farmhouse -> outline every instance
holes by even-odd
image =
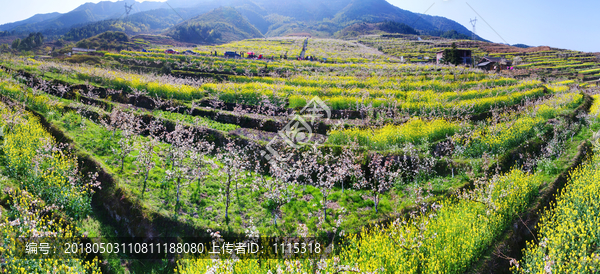
[[[80,53],[93,52],[97,51],[94,49],[90,49],[78,48],[74,47],[73,49],[72,47],[72,52],[75,53]]]
[[[505,69],[511,66],[512,66],[512,61],[510,61],[504,58],[496,57],[485,57],[481,59],[477,65],[477,67],[486,70],[501,69],[499,70]]]
[[[49,56],[41,55],[43,56],[37,55],[33,58],[36,60],[47,60],[52,58],[53,57]]]
[[[313,36],[309,33],[305,32],[301,33],[292,33],[285,36],[292,37],[311,37]]]
[[[472,52],[471,50],[457,49],[458,56],[462,59],[462,64],[471,64],[472,62]],[[442,50],[443,51],[438,51],[436,54],[437,64],[440,64],[440,60],[444,58],[444,51]]]

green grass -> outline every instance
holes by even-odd
[[[128,196],[141,200],[145,210],[178,219],[182,222],[188,222],[199,228],[210,228],[214,230],[243,232],[251,219],[262,233],[287,235],[295,232],[299,223],[307,224],[309,228],[316,229],[317,218],[322,215],[321,194],[317,188],[310,186],[300,186],[296,198],[282,208],[282,218],[278,222],[278,227],[274,227],[272,216],[265,203],[264,190],[251,191],[251,180],[246,181],[248,186],[240,185],[239,193],[234,190],[230,207],[230,223],[226,225],[224,219],[224,199],[219,198],[220,182],[221,178],[217,175],[217,170],[211,169],[204,183],[199,186],[194,182],[182,188],[180,209],[176,212],[175,204],[175,184],[164,177],[166,165],[160,158],[155,158],[157,165],[150,173],[148,181],[148,191],[141,198],[142,174],[137,173],[138,169],[133,162],[137,152],[133,152],[125,161],[123,174],[119,174],[119,163],[109,147],[115,145],[120,135],[119,131],[113,137],[109,131],[70,111],[60,117],[54,116],[52,121],[69,135],[80,146],[102,162],[118,181],[120,187],[124,189]],[[406,188],[400,186],[396,191],[383,195],[380,206],[380,213],[376,215],[372,207],[374,202],[367,197],[368,191],[346,189],[343,194],[340,188],[334,189],[329,199],[334,209],[328,209],[328,217],[324,229],[331,229],[338,214],[342,214],[341,208],[345,208],[345,219],[340,228],[346,231],[356,231],[369,222],[377,221],[400,210],[409,203],[410,199],[404,200]],[[444,181],[442,178],[437,187],[441,193],[445,187],[461,185],[459,181]],[[164,147],[169,144],[160,144]]]
[[[129,259],[127,254],[121,253],[103,253],[102,258],[106,265],[104,266],[112,273],[171,273],[173,272],[166,260],[137,260]],[[113,223],[112,218],[108,213],[102,210],[95,210],[88,217],[78,222],[77,227],[94,242],[113,243],[119,239],[118,237],[126,237],[126,232],[119,229],[119,228],[110,224]]]
[[[227,132],[240,128],[240,126],[233,124],[228,124],[217,122],[208,118],[198,116],[194,116],[177,113],[159,110],[152,111],[153,116],[158,117],[163,117],[163,118],[175,121],[183,122],[191,125],[195,125],[207,127],[212,129],[219,130]]]

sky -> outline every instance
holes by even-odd
[[[447,17],[472,30],[470,19],[477,18],[476,33],[483,38],[493,42],[515,44],[519,43],[534,46],[544,46],[592,52],[600,52],[600,30],[594,27],[600,25],[600,1],[594,0],[575,0],[571,1],[545,0],[504,0],[500,1],[478,0],[387,0],[392,4],[403,9],[424,14]]]
[[[0,0],[0,24],[9,23],[26,19],[36,14],[42,14],[55,12],[66,13],[87,2],[97,3],[102,0]],[[163,2],[166,0],[144,0],[147,1]],[[118,0],[110,0],[109,1],[115,2]],[[137,0],[136,1],[141,2],[141,0]]]
[[[520,43],[532,46],[546,46],[592,52],[600,52],[600,31],[593,27],[600,25],[600,1],[594,0],[576,0],[572,1],[546,0],[505,0],[499,1],[475,0],[387,0],[392,4],[403,9],[414,12],[437,16],[442,16],[456,21],[471,30],[470,19],[477,18],[476,33],[483,38],[494,42],[514,44]],[[85,2],[99,2],[99,0],[0,0],[0,24],[23,20],[39,13],[59,12],[64,13],[72,10]]]

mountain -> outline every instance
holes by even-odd
[[[76,45],[76,47],[83,48],[90,48],[102,50],[116,50],[118,51],[128,49],[140,49],[148,45],[142,41],[134,41],[129,38],[125,33],[121,32],[115,32],[110,31],[79,41]]]
[[[240,40],[254,38],[263,37],[260,31],[250,23],[240,12],[233,8],[229,7],[221,7],[205,14],[200,15],[177,25],[171,28],[167,33],[167,35],[178,41],[203,44],[216,43],[225,43]]]
[[[0,31],[5,31],[10,30],[18,26],[28,24],[32,24],[48,20],[53,19],[60,16],[61,14],[62,13],[55,12],[54,13],[42,14],[37,14],[25,20],[20,21],[6,24],[0,25]]]
[[[521,48],[527,49],[525,48],[529,48],[532,47],[524,44],[515,44],[511,46]]]
[[[361,34],[361,23],[374,24],[387,21],[406,25],[417,30],[420,34],[438,36],[471,37],[472,33],[467,28],[452,20],[443,17],[414,13],[392,5],[385,0],[234,0],[169,0],[165,2],[133,2],[133,0],[115,2],[105,1],[97,3],[86,3],[65,14],[51,14],[37,15],[25,20],[0,26],[0,31],[7,30],[10,35],[18,34],[22,36],[32,32],[40,31],[51,40],[63,35],[70,40],[77,40],[90,37],[106,31],[122,31],[130,35],[137,34],[166,34],[186,42],[193,41],[200,43],[216,43],[216,41],[229,41],[240,37],[283,36],[293,33],[309,33],[315,37],[326,37],[341,36],[349,38],[354,34]],[[125,16],[125,3],[133,4],[133,9],[129,16]],[[349,26],[354,26],[355,30],[342,31]],[[367,28],[366,32],[381,31]],[[220,10],[219,14],[213,11]]]
[[[466,35],[471,38],[472,32],[468,29],[460,24],[452,20],[448,19],[444,17],[427,15],[423,14],[419,14],[419,16],[433,26],[433,29],[425,30],[425,34],[428,34],[438,36],[443,33],[454,30],[460,34]],[[482,38],[478,37],[479,40],[483,40]]]
[[[461,34],[471,36],[471,31],[454,21],[443,17],[425,15],[411,12],[392,5],[384,0],[333,0],[329,1],[313,0],[298,0],[293,2],[277,0],[252,0],[252,2],[244,0],[222,0],[220,5],[236,8],[267,36],[278,36],[300,32],[307,32],[318,37],[329,37],[348,26],[358,23],[375,23],[385,21],[392,21],[405,24],[418,30],[424,34],[444,33],[448,31],[454,30]],[[248,4],[257,6],[250,11],[263,16],[267,23],[260,21],[260,26],[246,13]],[[208,5],[209,1],[202,5]]]
[[[388,33],[393,34],[410,34],[415,35],[419,34],[415,29],[405,24],[392,21],[386,21],[378,23],[357,23],[349,26],[336,33],[335,37],[340,39],[351,38],[356,37],[361,35],[384,34]]]
[[[151,11],[140,12],[123,19],[111,19],[89,23],[81,24],[73,26],[68,32],[63,35],[63,39],[70,41],[77,41],[97,35],[107,31],[118,31],[123,32],[129,35],[144,34],[157,34],[165,31],[184,20],[180,16],[189,16],[185,11],[174,11],[170,9],[156,9]]]
[[[274,0],[255,0],[254,3],[262,8],[269,14],[276,14],[293,18],[299,21],[321,21],[326,18],[331,18],[342,8],[348,4],[349,0],[333,0],[329,1],[311,0],[282,1]]]
[[[352,0],[349,4],[336,14],[332,20],[346,26],[358,22],[380,22],[386,20],[393,21],[406,24],[425,33],[432,32],[444,32],[454,30],[462,34],[471,36],[471,31],[455,21],[442,17],[415,13],[399,8],[390,4],[384,0]]]
[[[44,16],[48,17],[43,20],[39,20],[41,15],[37,15],[22,21],[11,23],[9,30],[21,33],[44,31],[50,29],[54,30],[65,29],[78,24],[86,23],[113,18],[118,18],[125,15],[125,4],[133,5],[130,15],[140,12],[159,8],[165,3],[155,2],[145,2],[139,3],[132,0],[120,1],[116,2],[104,1],[97,3],[86,3],[67,13],[63,14],[55,13]]]

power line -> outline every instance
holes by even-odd
[[[499,37],[503,40],[505,44],[510,44],[501,36],[500,35],[480,14],[467,2],[466,3],[483,21],[483,22],[487,24],[490,29],[492,29],[498,36]]]

